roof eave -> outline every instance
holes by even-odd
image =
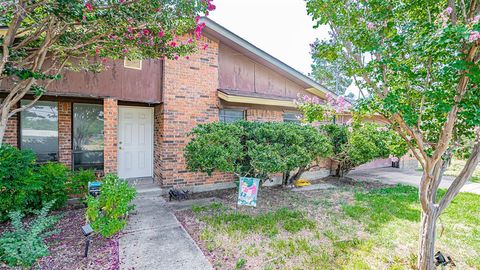
[[[226,39],[235,44],[241,47],[251,53],[257,56],[298,80],[309,86],[305,89],[310,93],[324,97],[328,94],[332,95],[336,97],[337,95],[329,90],[325,87],[302,73],[286,64],[262,50],[220,25],[214,21],[206,17],[202,17],[199,22],[201,23],[205,23],[207,31],[210,30],[217,34],[219,39]]]

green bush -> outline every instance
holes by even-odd
[[[379,158],[386,158],[390,156],[401,157],[407,153],[408,149],[406,144],[394,131],[390,130],[386,127],[371,123],[356,124],[352,127],[343,125],[329,124],[319,127],[330,139],[333,146],[333,156],[330,158],[339,163],[335,175],[341,176],[347,173],[353,168]]]
[[[66,182],[69,176],[70,172],[68,168],[62,164],[54,163],[48,163],[41,165],[37,165],[35,154],[31,151],[18,149],[9,145],[1,145],[0,151],[0,222],[8,220],[8,212],[18,210],[26,214],[33,213],[33,210],[37,209],[47,202],[56,201],[52,208],[53,210],[63,206],[68,198],[66,190]]]
[[[265,180],[270,174],[279,173],[286,173],[285,181],[290,182],[297,177],[319,158],[327,157],[331,152],[331,145],[327,137],[320,133],[314,127],[297,125],[292,123],[249,122],[242,121],[233,123],[211,123],[198,126],[191,131],[193,138],[185,148],[185,155],[188,168],[192,171],[198,171],[210,174],[214,171],[227,172],[233,173],[239,176],[255,177]],[[290,171],[295,171],[294,175],[288,179]]]
[[[0,221],[4,221],[8,220],[8,212],[16,210],[20,210],[24,212],[30,212],[31,209],[39,205],[41,205],[37,195],[41,191],[42,187],[40,180],[36,177],[34,172],[36,165],[35,156],[33,152],[29,151],[21,151],[9,145],[4,144],[0,148]]]
[[[70,177],[68,181],[66,186],[68,194],[75,195],[85,196],[87,194],[88,188],[88,182],[91,182],[96,180],[96,178],[94,170],[85,170],[81,169],[81,170],[73,172]]]
[[[65,165],[58,163],[49,162],[40,166],[35,171],[35,175],[42,184],[42,188],[37,195],[40,201],[40,202],[44,202],[55,201],[54,206],[53,204],[52,209],[57,209],[65,205],[68,198],[68,195],[66,191],[66,182],[69,177],[70,171]]]
[[[46,203],[41,210],[36,211],[37,217],[31,221],[28,225],[25,225],[21,222],[24,215],[21,211],[14,211],[9,214],[11,221],[12,230],[4,232],[0,238],[0,261],[1,261],[12,267],[19,266],[28,268],[39,258],[46,256],[49,254],[48,248],[44,240],[47,237],[60,231],[52,229],[59,220],[61,216],[48,216],[48,212],[55,202],[53,202]]]
[[[120,179],[115,175],[109,174],[104,177],[100,191],[100,195],[96,198],[89,196],[87,198],[87,207],[86,216],[95,232],[99,233],[105,237],[111,237],[123,229],[126,224],[125,216],[135,207],[129,203],[136,197],[136,190],[129,186],[127,182]]]

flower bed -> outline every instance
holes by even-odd
[[[119,269],[119,258],[118,237],[113,237],[109,239],[104,238],[99,235],[95,235],[90,245],[89,254],[88,258],[83,257],[85,244],[85,238],[81,231],[81,226],[85,224],[85,209],[65,209],[62,211],[56,211],[51,214],[59,214],[63,216],[56,226],[56,229],[62,230],[58,234],[51,236],[46,239],[49,249],[50,255],[42,258],[37,261],[32,268],[37,269],[99,269]],[[8,223],[4,223],[0,225],[0,231],[4,231],[8,227]],[[10,269],[7,265],[0,265],[0,269]]]

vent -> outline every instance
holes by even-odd
[[[142,68],[142,60],[127,60],[125,57],[124,62],[124,67],[127,68],[141,70]]]

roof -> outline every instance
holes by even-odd
[[[324,86],[307,76],[276,58],[264,51],[220,25],[214,21],[206,17],[202,17],[199,22],[201,23],[205,23],[204,33],[208,36],[213,37],[238,50],[242,53],[251,58],[258,60],[263,64],[275,70],[289,78],[305,88],[305,90],[315,95],[324,97],[327,93],[336,97],[337,95],[329,90]]]

